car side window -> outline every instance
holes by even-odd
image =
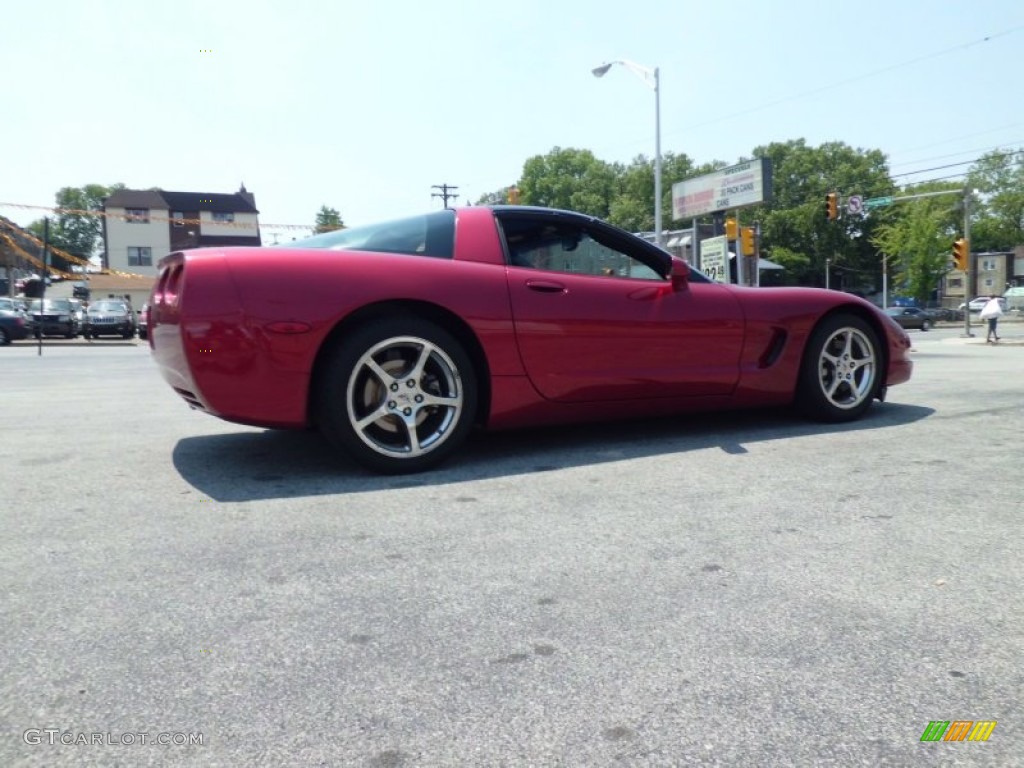
[[[617,277],[659,281],[663,279],[654,269],[607,242],[602,242],[601,234],[579,224],[523,217],[504,219],[502,226],[506,241],[508,263],[513,266],[602,277]]]

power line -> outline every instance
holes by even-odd
[[[974,159],[928,168],[896,174],[890,174],[890,178],[895,178],[920,174],[938,170],[942,170],[963,165],[970,165],[979,162],[983,158],[979,157]],[[999,158],[1011,157],[1017,154],[1021,150],[1011,150],[991,156]]]
[[[1012,144],[1024,144],[1024,139],[1012,142],[1006,142],[996,145],[960,151],[943,155],[920,159],[896,164],[890,167],[900,167],[916,163],[926,162],[960,156],[971,153],[978,152],[996,152],[1006,146]],[[1022,150],[1018,147],[1011,149],[1007,149],[1001,154],[1008,155],[1013,154]],[[975,162],[981,159],[980,157],[973,160],[964,162]],[[897,175],[907,175],[905,174],[894,174]]]
[[[936,58],[954,51],[970,48],[1019,31],[1024,29],[1024,24],[1003,31],[902,62],[871,71],[843,80],[832,81],[826,85],[791,95],[738,112],[720,116],[704,122],[686,125],[674,134],[716,124],[755,112],[809,96],[816,95],[826,91],[841,87],[889,72]]]

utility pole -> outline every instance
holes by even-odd
[[[448,190],[457,190],[458,186],[453,186],[446,184],[441,185],[432,185],[432,189],[440,189],[441,192],[432,193],[432,197],[440,197],[443,199],[444,207],[448,209],[448,198],[457,199],[458,195]]]

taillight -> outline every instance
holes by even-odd
[[[181,263],[171,268],[163,293],[163,303],[170,305],[174,305],[177,301],[180,282],[184,267]]]

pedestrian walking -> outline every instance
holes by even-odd
[[[979,319],[988,322],[988,330],[986,338],[986,343],[994,343],[999,341],[999,337],[997,331],[998,320],[1003,314],[1001,301],[997,296],[992,295],[979,314]]]

